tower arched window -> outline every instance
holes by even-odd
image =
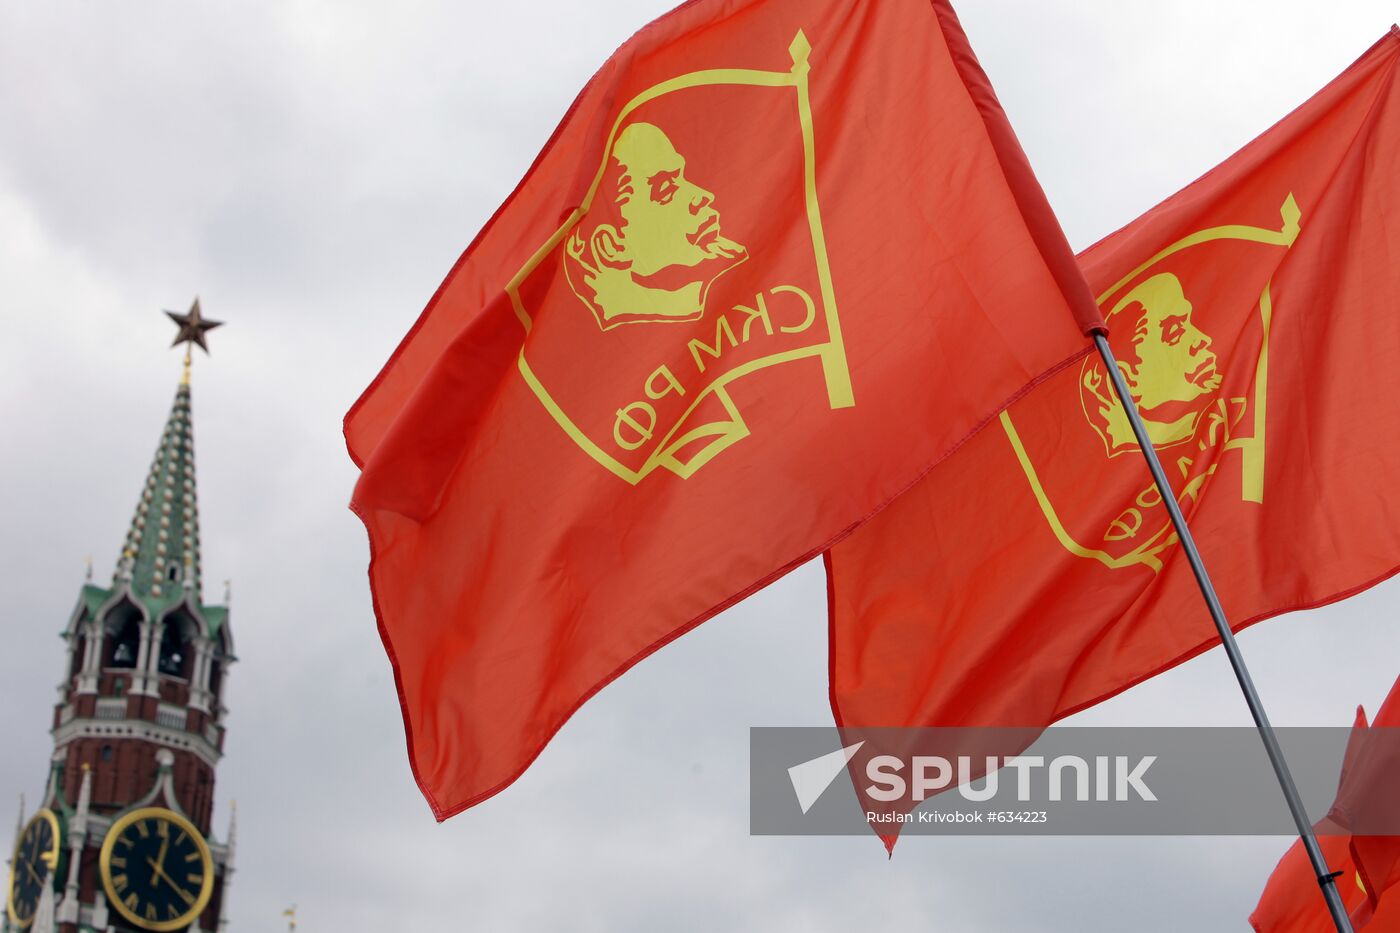
[[[104,626],[106,635],[103,662],[103,666],[109,668],[134,668],[138,659],[141,639],[141,611],[128,602],[123,602],[109,613]]]
[[[73,640],[70,664],[70,678],[75,677],[81,673],[87,650],[87,641],[86,634],[80,634]]]
[[[194,623],[188,616],[178,615],[167,618],[165,623],[158,660],[158,672],[169,676],[189,678],[193,665],[193,648],[191,636]]]

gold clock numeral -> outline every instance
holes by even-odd
[[[119,893],[125,890],[129,883],[129,880],[126,874],[120,874],[112,877],[112,885]]]
[[[146,919],[150,921],[155,921],[159,920],[157,910],[153,904],[147,904],[144,911]]]
[[[176,893],[185,901],[188,906],[193,906],[196,900],[195,896],[178,887],[175,887]]]
[[[167,905],[168,919],[175,919],[181,916],[181,911],[173,904]]]
[[[149,838],[150,834],[149,824],[144,820],[136,822],[135,827],[143,839]]]
[[[183,831],[181,831],[175,841],[176,848],[183,848],[185,842],[188,838],[187,834]]]
[[[127,864],[125,857],[113,856],[110,861],[112,866],[116,868],[125,868]]]
[[[201,854],[197,851],[189,853],[185,856],[185,862],[190,863],[201,860]]]
[[[136,910],[140,903],[139,899],[135,893],[133,893],[126,896],[123,900],[123,902],[127,908],[134,912]]]
[[[120,845],[130,847],[132,844],[132,840],[125,836],[119,836],[116,841],[116,845]]]
[[[164,821],[159,821],[156,823],[157,829],[157,834],[160,838],[164,839],[168,838],[169,832],[169,824]]]
[[[186,879],[188,883],[198,886],[202,885],[204,877],[202,873],[195,874],[195,872],[187,875]]]

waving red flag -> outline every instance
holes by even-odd
[[[1370,933],[1397,933],[1400,929],[1400,899],[1386,893],[1397,884],[1396,864],[1400,851],[1400,835],[1355,835],[1350,831],[1357,826],[1392,827],[1397,809],[1395,788],[1400,787],[1400,761],[1395,754],[1400,728],[1400,679],[1396,680],[1369,728],[1364,711],[1359,706],[1344,758],[1338,793],[1332,811],[1313,827],[1329,868],[1338,872],[1337,886],[1355,930]],[[1256,933],[1325,933],[1336,928],[1317,891],[1315,874],[1299,840],[1290,847],[1272,873],[1249,920]]]
[[[1283,612],[1336,601],[1393,575],[1400,560],[1400,257],[1400,31],[1393,30],[1339,78],[1269,131],[1194,184],[1084,253],[1080,259],[1111,329],[1111,343],[1236,629]],[[1206,650],[1218,641],[1185,558],[1098,357],[1061,372],[1017,403],[888,509],[832,549],[828,558],[832,621],[831,692],[837,722],[852,726],[1046,726]]]
[[[440,819],[509,785],[586,698],[651,651],[824,549],[890,501],[1029,386],[1086,351],[1082,330],[1102,325],[1085,282],[950,9],[940,0],[698,0],[651,24],[620,49],[584,89],[524,180],[470,247],[379,376],[346,417],[346,443],[362,473],[351,504],[369,531],[374,604],[399,689],[415,776]]]
[[[1270,875],[1256,907],[1249,917],[1249,923],[1256,933],[1334,933],[1336,926],[1318,891],[1317,877],[1300,840],[1296,840],[1287,850]],[[1339,872],[1336,887],[1345,909],[1355,925],[1359,919],[1358,911],[1370,915],[1364,884],[1349,851],[1350,836],[1328,817],[1313,826],[1317,840],[1329,869]],[[1364,710],[1358,707],[1343,766],[1339,787],[1344,786],[1347,773],[1353,766],[1367,726]]]
[[[1343,815],[1360,822],[1372,814],[1386,821],[1381,825],[1394,826],[1400,782],[1400,686],[1398,678],[1376,715],[1364,741],[1357,750],[1354,763],[1345,776],[1338,803]],[[1360,832],[1349,836],[1349,854],[1356,867],[1360,884],[1366,894],[1366,903],[1360,914],[1372,925],[1365,927],[1373,933],[1382,929],[1400,931],[1400,835],[1385,835]]]

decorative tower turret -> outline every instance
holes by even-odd
[[[235,659],[228,607],[204,601],[190,390],[191,346],[208,350],[204,334],[220,324],[204,318],[197,298],[187,314],[166,312],[180,329],[172,346],[186,345],[183,372],[109,587],[85,583],[64,632],[68,657],[52,724],[54,747],[44,805],[20,833],[12,863],[5,930],[37,933],[94,931],[185,930],[213,933],[228,916],[222,890],[231,871],[232,845],[211,839],[215,771],[223,752],[225,708],[222,701],[226,670]]]

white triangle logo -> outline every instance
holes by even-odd
[[[805,815],[844,769],[851,758],[864,743],[863,741],[790,767],[788,773],[802,812]]]

